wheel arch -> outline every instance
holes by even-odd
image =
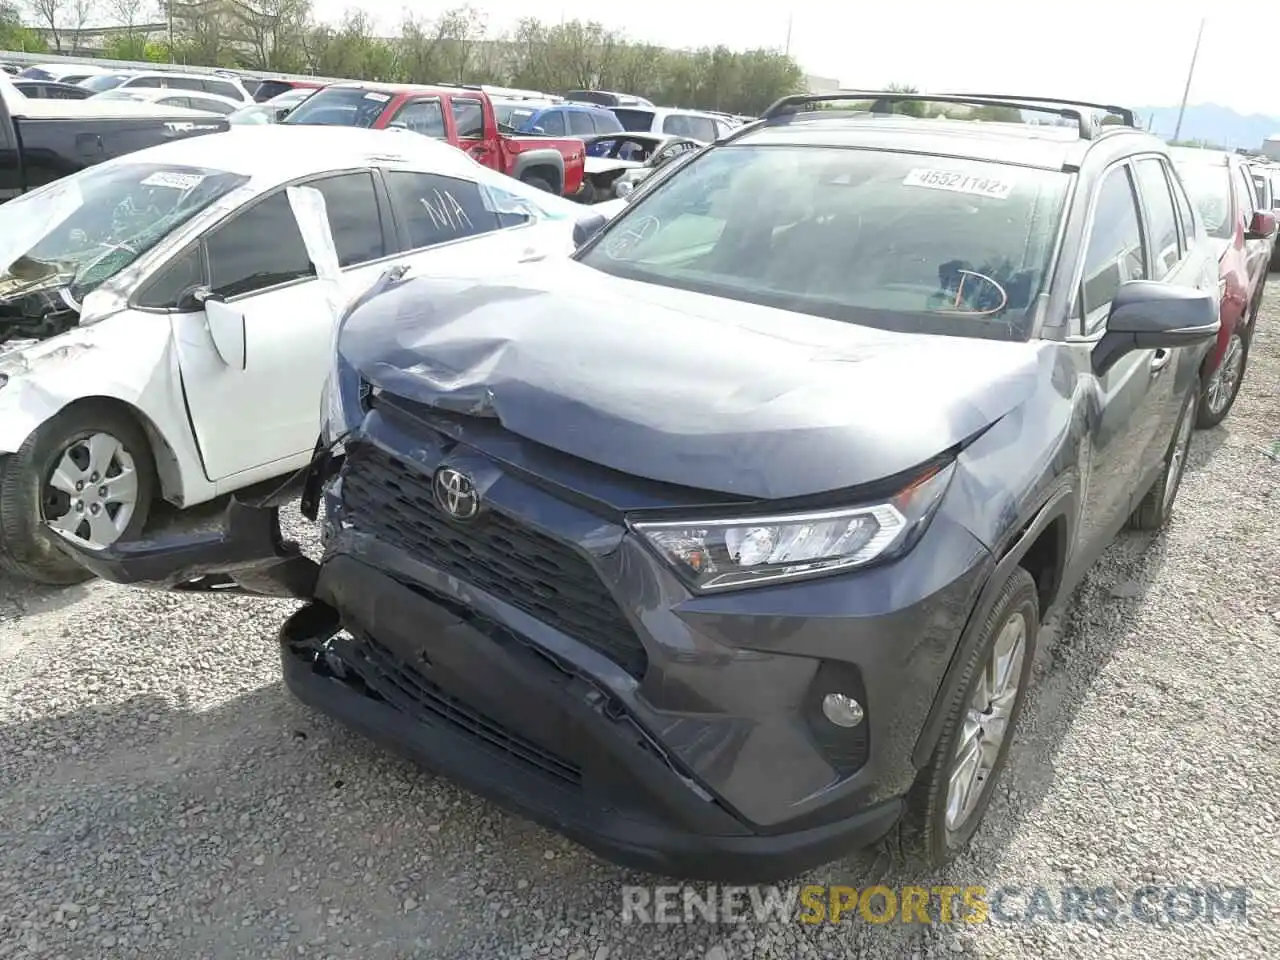
[[[565,159],[557,149],[536,149],[518,154],[512,166],[511,176],[516,179],[520,179],[529,174],[541,176],[549,180],[557,194],[563,194],[565,183]]]
[[[944,727],[948,705],[962,677],[964,665],[976,644],[980,642],[980,631],[1011,572],[1018,567],[1026,569],[1036,584],[1041,616],[1059,599],[1065,586],[1069,544],[1072,533],[1070,514],[1077,493],[1072,486],[1060,487],[1019,527],[1020,531],[999,556],[980,591],[936,693],[912,754],[913,765],[919,770],[928,763]]]

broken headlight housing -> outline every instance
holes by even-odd
[[[955,468],[952,462],[925,472],[895,495],[878,502],[858,506],[760,516],[666,521],[637,521],[630,525],[695,591],[701,593],[797,580],[859,568],[899,556],[911,548],[923,533],[941,501]]]

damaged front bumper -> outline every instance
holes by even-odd
[[[211,592],[309,599],[313,595],[319,568],[317,563],[304,555],[297,544],[284,538],[280,527],[278,506],[252,506],[233,499],[227,509],[222,530],[170,534],[110,546],[96,551],[64,536],[58,545],[97,577],[122,584],[185,592]]]

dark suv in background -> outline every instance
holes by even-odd
[[[281,539],[275,508],[232,504],[226,529],[71,553],[109,579],[183,589],[305,596],[280,633],[284,680],[298,698],[621,863],[688,877],[760,879],[793,874],[899,829],[908,849],[937,864],[968,842],[988,804],[1025,699],[1040,626],[1124,525],[1154,531],[1169,519],[1191,443],[1202,361],[1218,330],[1217,260],[1159,140],[1138,130],[1129,110],[1022,98],[849,94],[791,97],[646,189],[569,260],[448,278],[407,278],[392,270],[344,316],[302,507],[313,518],[324,500],[324,558],[318,566]],[[1001,106],[1041,125],[918,119],[891,111],[923,100],[927,111]]]

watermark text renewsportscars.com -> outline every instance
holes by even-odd
[[[767,922],[794,922],[811,925],[849,923],[889,924],[1078,923],[1109,925],[1132,923],[1161,924],[1247,922],[1250,889],[1244,886],[1146,885],[1123,891],[1114,886],[983,886],[870,886],[866,887],[810,885],[784,886],[623,886],[621,918],[624,923],[650,924]]]

